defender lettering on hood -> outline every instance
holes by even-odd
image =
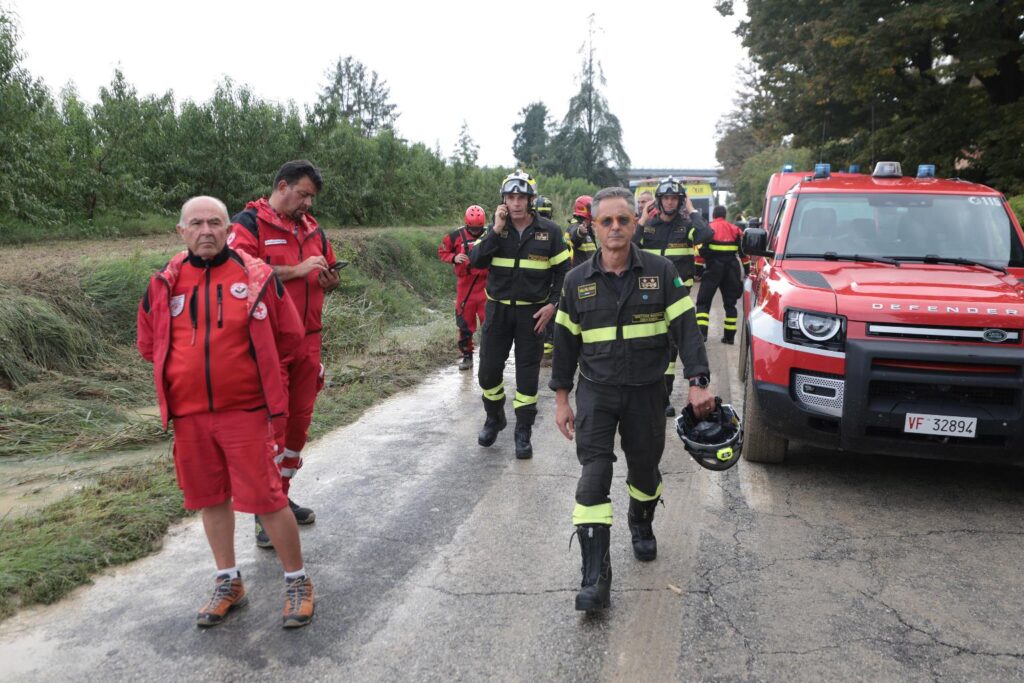
[[[944,305],[945,306],[910,304],[893,304],[871,303],[872,310],[900,311],[918,311],[948,314],[998,315],[1017,316],[1024,315],[1021,310],[1017,309],[982,308],[974,306]]]

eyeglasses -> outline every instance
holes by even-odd
[[[617,223],[621,227],[626,227],[632,224],[635,220],[635,216],[623,214],[618,216],[605,216],[596,221],[602,228],[610,228]]]

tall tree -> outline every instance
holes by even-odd
[[[321,129],[329,130],[340,120],[345,120],[367,136],[373,136],[386,129],[392,129],[398,116],[397,106],[390,102],[390,92],[385,80],[381,79],[376,71],[371,70],[351,56],[338,59],[333,68],[326,72],[328,81],[321,91],[319,98],[311,113],[312,120]]]
[[[528,105],[520,111],[521,120],[513,125],[512,129],[515,134],[513,145],[513,152],[518,165],[528,167],[537,167],[546,156],[550,137],[549,131],[552,126],[546,105],[539,101]]]
[[[598,185],[616,184],[620,182],[616,169],[627,170],[631,162],[622,145],[622,130],[619,120],[609,109],[607,101],[599,89],[606,81],[594,47],[594,15],[590,15],[590,25],[587,39],[579,50],[583,56],[579,91],[570,101],[568,111],[551,145],[544,167],[570,177],[583,177]]]
[[[474,167],[478,158],[479,147],[470,135],[467,122],[464,120],[461,127],[460,132],[451,160],[455,164],[464,167]]]

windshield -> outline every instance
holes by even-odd
[[[1005,267],[1024,267],[1024,248],[999,198],[989,196],[908,194],[811,194],[798,197],[785,248],[786,255],[822,255],[827,252],[867,256],[921,258],[925,256],[968,259]]]

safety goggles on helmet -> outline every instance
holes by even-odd
[[[500,193],[502,197],[511,193],[519,193],[533,197],[537,195],[536,184],[532,177],[522,171],[518,171],[506,177],[502,184]]]
[[[730,404],[722,404],[720,397],[716,397],[716,407],[708,416],[702,419],[696,418],[691,405],[687,405],[676,419],[676,430],[687,452],[703,467],[710,470],[721,471],[731,468],[739,461],[742,449],[742,422]]]
[[[686,196],[686,191],[684,186],[677,180],[674,177],[670,176],[663,179],[656,188],[655,197],[659,199],[663,196],[668,195],[675,195],[681,198]]]

